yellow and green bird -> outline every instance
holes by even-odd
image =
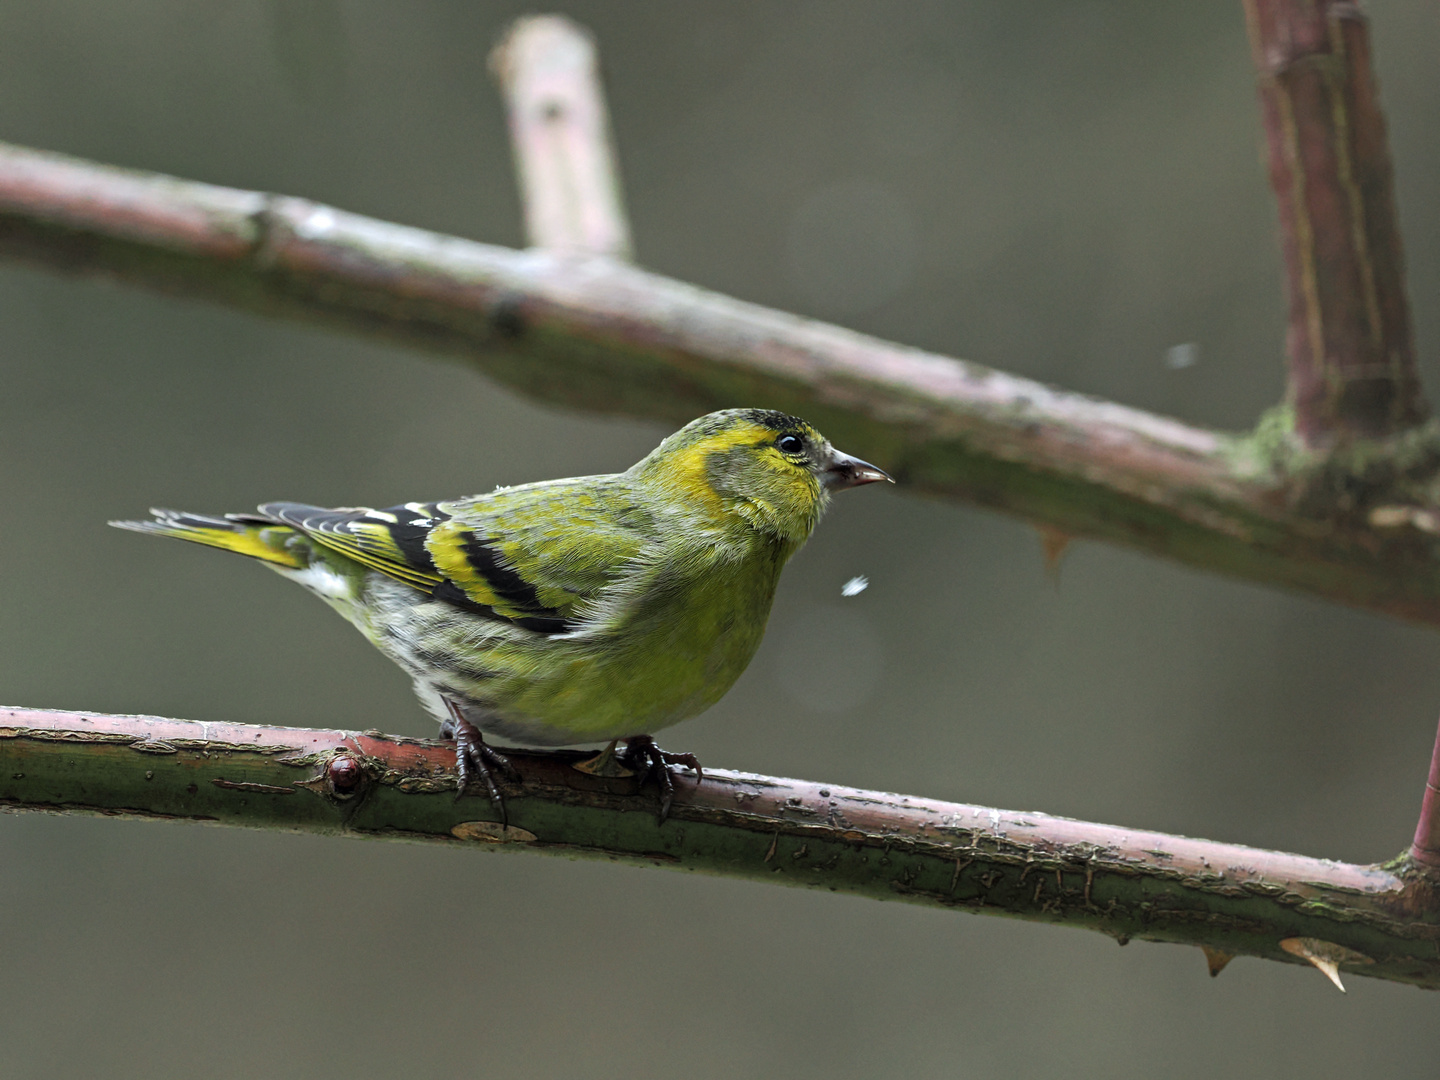
[[[700,768],[693,756],[660,751],[652,733],[705,711],[731,687],[758,649],[781,569],[812,533],[833,491],[890,478],[881,469],[839,451],[802,419],[774,411],[732,408],[688,423],[624,473],[538,482],[443,502],[414,502],[381,510],[267,502],[257,514],[199,515],[154,509],[154,520],[111,522],[117,527],[189,540],[251,556],[321,597],[410,675],[420,700],[456,743],[460,794],[477,775],[503,814],[493,770],[510,771],[506,759],[484,742],[481,731],[542,747],[625,740],[625,761],[660,784],[662,820],[674,794],[668,764]]]

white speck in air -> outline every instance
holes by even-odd
[[[1172,346],[1166,350],[1164,360],[1167,367],[1173,370],[1180,370],[1194,366],[1200,358],[1200,346],[1192,341]]]
[[[852,597],[857,595],[866,590],[869,584],[868,578],[863,575],[858,575],[845,582],[841,590],[842,597]]]

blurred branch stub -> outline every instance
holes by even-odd
[[[588,32],[562,16],[537,16],[518,19],[490,56],[490,67],[504,92],[529,244],[556,251],[630,259],[633,250],[612,148],[608,113],[599,83],[597,51]]]
[[[283,728],[0,708],[0,810],[83,813],[445,843],[632,862],[1086,928],[1114,936],[1209,946],[1211,951],[1300,963],[1296,940],[1334,956],[1359,975],[1440,988],[1440,928],[1430,896],[1431,881],[1408,866],[1361,866],[1051,817],[748,774],[708,770],[702,784],[682,773],[669,822],[657,826],[653,791],[637,791],[634,780],[593,777],[571,767],[584,753],[508,751],[521,779],[504,787],[510,825],[500,825],[483,795],[455,800],[454,751],[449,744],[346,731]]]
[[[1371,64],[1367,21],[1356,4],[1341,0],[1245,0],[1254,61],[1260,76],[1260,99],[1272,184],[1278,200],[1289,312],[1287,334],[1290,397],[1296,409],[1296,430],[1306,445],[1319,449],[1358,438],[1386,438],[1422,423],[1429,413],[1418,380],[1386,129]]]

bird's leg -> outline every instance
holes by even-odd
[[[697,787],[703,777],[703,771],[697,758],[692,754],[667,752],[657,746],[652,736],[644,735],[626,738],[625,764],[636,770],[640,778],[641,787],[653,774],[660,789],[661,801],[658,819],[661,825],[667,819],[675,793],[674,781],[669,769],[670,764],[679,765],[692,769],[696,774]]]
[[[451,718],[441,725],[441,738],[453,738],[456,745],[456,760],[458,776],[456,799],[464,795],[475,772],[484,781],[492,804],[501,815],[502,824],[508,826],[508,817],[504,802],[497,787],[491,767],[512,777],[517,774],[506,757],[487,745],[480,730],[460,713],[458,706],[448,698],[442,698]]]

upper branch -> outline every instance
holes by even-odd
[[[1281,961],[1334,960],[1359,974],[1440,988],[1439,932],[1430,877],[1410,866],[1361,866],[1064,819],[741,773],[707,770],[702,783],[683,778],[667,824],[657,824],[653,794],[637,791],[634,780],[597,778],[569,767],[583,754],[506,751],[520,777],[503,788],[510,825],[500,825],[484,796],[455,800],[454,749],[441,743],[346,731],[281,728],[0,708],[0,808],[132,816],[447,843],[629,861],[1094,929],[1118,937],[1206,945],[1209,958],[1243,953]]]
[[[1342,485],[1346,507],[1303,501],[1271,465],[1262,441],[1245,440],[704,291],[609,259],[504,249],[348,214],[312,202],[143,174],[0,144],[0,256],[113,278],[275,315],[307,319],[463,356],[493,377],[551,403],[682,421],[714,408],[759,404],[801,414],[914,490],[964,499],[1017,514],[1067,533],[1111,540],[1250,579],[1298,588],[1356,605],[1440,626],[1440,585],[1434,538],[1440,519],[1416,507],[1384,505],[1391,492],[1371,479]]]
[[[1386,129],[1373,74],[1366,21],[1358,6],[1345,0],[1246,0],[1272,183],[1278,201],[1289,308],[1287,339],[1290,396],[1296,408],[1296,431],[1310,446],[1323,447],[1354,438],[1390,436],[1423,422],[1429,413],[1418,380]]]

